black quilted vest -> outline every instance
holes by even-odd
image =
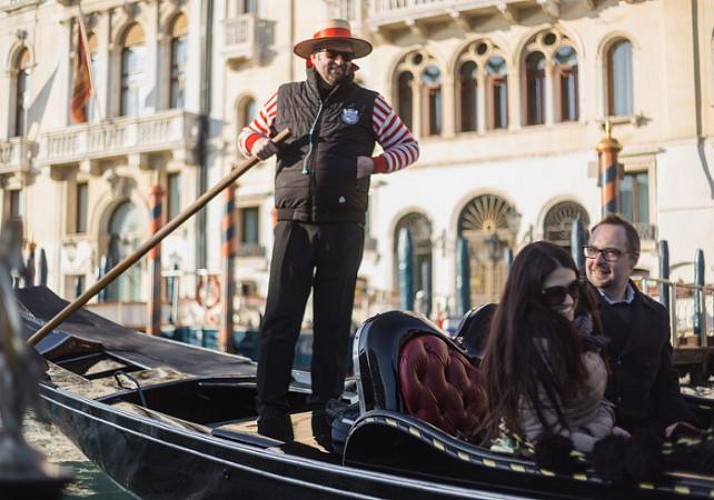
[[[278,91],[275,125],[278,131],[288,128],[292,129],[292,137],[281,145],[278,155],[275,184],[275,201],[279,220],[295,220],[312,223],[335,222],[351,222],[364,223],[368,202],[369,177],[357,180],[356,175],[357,156],[372,156],[376,140],[372,125],[372,114],[376,93],[365,89],[350,81],[342,82],[322,103],[317,86],[318,73],[309,67],[307,81],[283,84]]]

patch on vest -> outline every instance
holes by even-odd
[[[345,108],[342,112],[342,121],[347,124],[350,125],[356,124],[359,120],[359,110],[349,108]]]
[[[346,200],[344,196],[340,196],[338,200],[339,203],[342,204],[346,202]]]

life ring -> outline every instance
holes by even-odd
[[[196,288],[196,302],[206,309],[210,309],[217,305],[220,300],[220,284],[217,275],[209,275],[206,280],[202,275],[199,279]]]

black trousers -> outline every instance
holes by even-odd
[[[265,314],[260,334],[260,353],[258,365],[257,404],[261,415],[289,411],[287,396],[296,344],[311,288],[313,292],[313,354],[311,367],[312,395],[309,402],[319,405],[342,394],[348,363],[349,338],[357,272],[362,258],[364,243],[364,229],[362,225],[350,223],[312,224],[293,221],[279,221],[276,227]]]

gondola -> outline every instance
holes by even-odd
[[[450,421],[448,396],[455,391],[467,391],[470,405],[481,405],[476,368],[469,363],[462,346],[418,314],[393,311],[374,316],[358,329],[354,343],[354,376],[347,381],[341,411],[330,426],[315,425],[316,414],[306,405],[310,374],[295,371],[290,393],[295,441],[283,442],[257,434],[255,409],[255,364],[249,359],[136,333],[81,308],[34,346],[47,363],[46,379],[41,382],[40,393],[56,425],[94,462],[119,484],[143,499],[210,498],[580,498],[714,496],[714,478],[671,470],[655,483],[613,485],[602,480],[586,465],[575,474],[564,475],[537,468],[532,460],[486,449],[465,439],[455,427],[472,425],[466,411]],[[26,336],[35,332],[67,304],[46,288],[36,287],[16,291]],[[440,381],[444,388],[431,384],[428,373],[435,364],[460,375]],[[711,406],[705,400],[697,401],[701,412],[711,412]],[[418,401],[436,401],[436,410]]]

